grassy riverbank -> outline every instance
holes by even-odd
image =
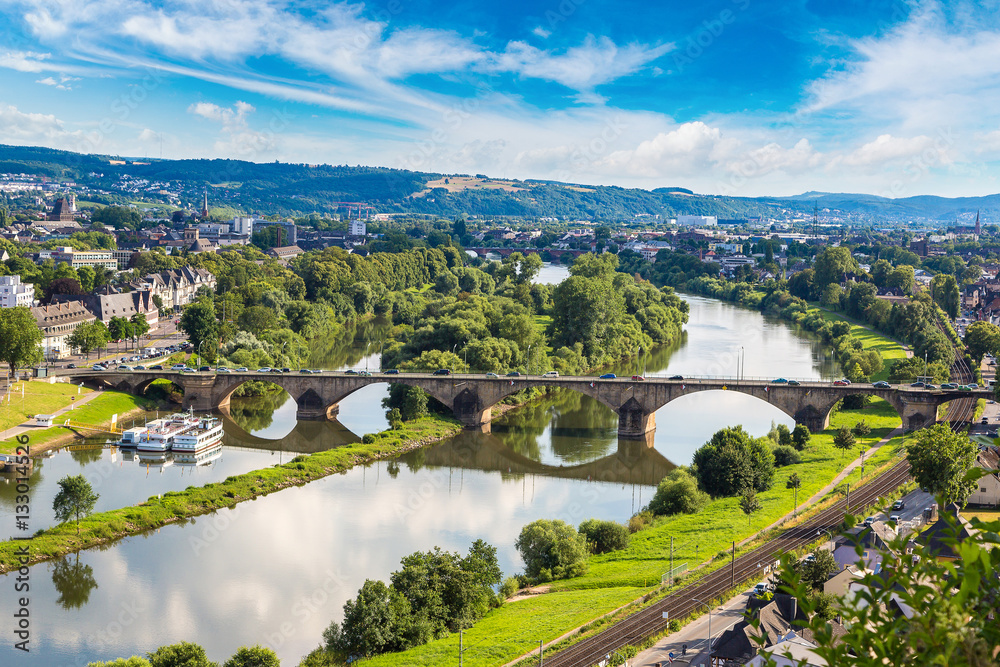
[[[124,423],[133,415],[144,412],[152,407],[153,402],[143,398],[115,391],[102,391],[84,404],[59,416],[55,421],[59,426],[32,429],[26,433],[29,437],[32,454],[36,454],[73,440],[78,437],[78,433],[62,425],[68,418],[70,425],[81,424],[91,426],[109,426],[113,415],[118,414],[119,423]],[[51,410],[51,412],[71,404],[69,397],[76,397],[76,386],[63,383],[51,385],[44,383],[30,383],[30,392],[37,392],[39,388],[49,387],[63,390],[72,389],[69,393],[54,393],[50,399],[50,405],[55,405],[56,401],[65,396],[65,404]],[[16,440],[11,438],[0,442],[0,453],[12,453],[17,446]],[[87,430],[79,430],[81,434],[92,433]],[[46,414],[43,411],[34,414]]]
[[[889,373],[889,365],[896,360],[907,358],[906,351],[899,342],[858,323],[849,317],[822,308],[814,304],[810,304],[808,311],[810,314],[817,313],[826,320],[831,322],[844,321],[851,325],[850,335],[861,341],[865,350],[876,349],[882,357],[884,364],[884,369],[871,377],[871,381],[887,380]]]
[[[456,434],[462,426],[452,419],[434,416],[409,422],[401,430],[381,432],[371,444],[355,443],[306,456],[298,456],[289,462],[231,477],[222,482],[153,497],[141,504],[93,515],[81,521],[79,536],[75,523],[65,523],[47,530],[40,531],[30,540],[0,542],[0,572],[5,572],[16,566],[15,551],[27,544],[32,564],[156,528],[261,496],[292,486],[299,485],[376,460],[388,458]]]
[[[510,603],[490,613],[466,633],[464,663],[472,667],[485,667],[503,664],[537,647],[539,639],[547,643],[655,589],[670,566],[670,542],[674,538],[674,566],[686,563],[693,569],[717,557],[712,567],[723,566],[733,541],[740,542],[793,511],[793,492],[785,487],[785,481],[793,471],[803,480],[797,496],[800,504],[831,482],[856,455],[857,451],[842,452],[834,447],[833,439],[839,426],[852,426],[863,417],[873,429],[866,441],[874,444],[901,422],[891,405],[877,399],[864,409],[841,411],[832,416],[830,428],[813,436],[799,464],[777,469],[773,489],[757,495],[764,508],[749,521],[739,508],[737,498],[717,498],[698,514],[661,518],[651,527],[634,534],[628,549],[589,558],[589,573],[579,578],[552,582],[551,592]],[[389,654],[363,662],[373,667],[447,664],[456,660],[458,637],[452,636],[401,653]],[[895,438],[866,459],[866,475],[897,455],[903,438]],[[859,482],[860,471],[853,471],[838,487]],[[590,518],[587,508],[581,508],[575,518],[577,523]]]

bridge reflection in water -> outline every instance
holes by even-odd
[[[655,485],[676,466],[651,447],[651,442],[622,438],[614,451],[592,461],[562,465],[544,463],[515,452],[498,436],[487,433],[464,431],[440,444],[404,454],[398,458],[410,468],[423,467],[458,468],[500,473],[505,476],[541,475],[559,478],[633,485]],[[361,441],[361,438],[336,421],[298,421],[292,431],[280,439],[266,439],[248,433],[224,410],[220,410],[225,429],[223,444],[228,446],[300,454],[310,454]]]

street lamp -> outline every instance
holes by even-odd
[[[744,346],[740,345],[740,360],[738,364],[738,379],[742,379],[745,374],[745,351]]]
[[[365,371],[366,369],[366,373],[369,369],[369,362],[368,351],[371,344],[370,340],[366,345],[365,356],[366,366]]]
[[[709,629],[708,648],[709,652],[711,651],[712,641],[712,634],[711,625],[712,611],[711,606],[701,600],[697,598],[691,598],[692,601],[695,601],[701,604],[705,604],[708,608],[709,620]]]
[[[454,356],[455,351],[457,347],[458,343],[457,342],[453,345],[452,354]]]
[[[530,352],[531,346],[530,343],[527,347],[526,362],[526,375],[530,375]]]

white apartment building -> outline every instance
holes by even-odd
[[[366,222],[363,220],[351,220],[349,224],[349,235],[354,236],[367,236],[366,226]]]
[[[9,308],[21,306],[32,307],[35,305],[35,292],[34,285],[29,283],[27,284],[22,284],[19,275],[11,275],[9,276],[0,276],[0,308]]]
[[[676,219],[676,225],[684,227],[694,227],[717,226],[718,222],[717,216],[678,215]]]

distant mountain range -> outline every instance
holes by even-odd
[[[734,197],[697,194],[683,187],[665,187],[652,190],[532,180],[491,179],[483,175],[452,175],[374,167],[251,162],[235,160],[163,160],[77,153],[46,148],[0,145],[0,173],[29,173],[57,180],[68,180],[110,192],[124,194],[121,175],[172,185],[166,192],[141,193],[151,201],[166,201],[171,193],[185,202],[201,201],[200,193],[208,189],[210,205],[229,206],[247,211],[287,214],[336,211],[345,202],[363,202],[378,212],[455,215],[548,217],[613,220],[631,220],[648,216],[713,215],[721,219],[810,217],[815,207],[821,211],[821,220],[847,220],[855,225],[897,223],[938,226],[959,221],[967,225],[979,210],[984,224],[1000,221],[1000,195],[954,198],[919,196],[895,199],[863,194],[810,192],[790,197]]]

